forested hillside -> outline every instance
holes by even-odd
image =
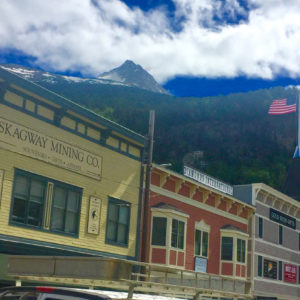
[[[156,113],[154,155],[154,162],[159,163],[172,163],[172,168],[177,171],[182,172],[182,162],[185,155],[193,151],[204,151],[204,158],[194,161],[194,166],[200,168],[209,174],[232,184],[243,184],[257,182],[263,182],[276,188],[280,189],[284,181],[288,167],[291,161],[296,142],[297,130],[296,113],[280,116],[271,116],[267,114],[268,108],[273,99],[285,97],[295,97],[296,93],[295,89],[278,87],[272,89],[208,98],[176,98],[171,96],[153,93],[144,90],[120,86],[108,86],[87,85],[87,82],[73,85],[58,84],[54,86],[50,84],[47,87],[129,128],[142,134],[146,134],[148,129],[148,117],[150,109],[154,109]]]

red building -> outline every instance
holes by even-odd
[[[246,278],[247,270],[247,254],[249,231],[254,209],[254,207],[231,197],[232,187],[205,174],[185,167],[185,176],[154,164],[152,169],[148,221],[147,257],[149,263],[178,267],[184,269],[242,278]]]

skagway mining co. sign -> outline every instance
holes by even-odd
[[[101,176],[102,157],[99,156],[75,146],[59,140],[13,122],[0,118],[0,147],[18,153],[37,159],[41,160],[60,167],[94,178],[100,180]]]

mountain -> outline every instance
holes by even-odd
[[[97,78],[105,80],[110,80],[127,84],[141,88],[147,90],[158,93],[169,94],[165,89],[161,87],[149,73],[144,70],[141,66],[136,64],[132,61],[126,60],[121,66],[110,71],[102,74]]]
[[[157,83],[152,76],[143,69],[140,65],[136,65],[134,62],[127,60],[120,67],[104,73],[97,78],[85,78],[70,76],[65,76],[42,71],[12,64],[0,65],[5,69],[10,71],[28,80],[41,84],[48,84],[52,85],[63,84],[81,84],[86,83],[90,85],[104,85],[121,86],[131,88],[137,88],[160,94],[171,95]]]
[[[160,93],[156,93],[120,82],[103,84],[106,79],[88,79],[63,76],[37,71],[19,66],[10,66],[10,70],[42,86],[66,97],[124,126],[144,135],[148,132],[149,109],[156,111],[153,161],[157,163],[171,163],[173,171],[182,172],[183,158],[189,158],[189,162],[194,166],[213,176],[231,184],[244,184],[258,182],[263,182],[277,189],[281,190],[287,176],[288,170],[292,162],[292,156],[295,149],[297,133],[297,114],[291,114],[280,116],[271,116],[266,113],[273,99],[296,97],[297,93],[295,87],[279,87],[215,97],[197,98],[180,98]]]

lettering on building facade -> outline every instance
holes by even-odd
[[[101,180],[102,161],[102,157],[80,148],[52,137],[42,134],[39,132],[13,122],[0,118],[0,148],[2,148],[43,161],[93,178]]]
[[[184,166],[184,175],[197,181],[215,189],[224,193],[231,195],[233,195],[233,187],[214,178],[207,175],[206,174],[186,166]]]
[[[270,208],[270,220],[272,220],[276,222],[291,228],[294,229],[296,229],[296,219],[293,218],[279,211],[275,210],[272,208]]]

